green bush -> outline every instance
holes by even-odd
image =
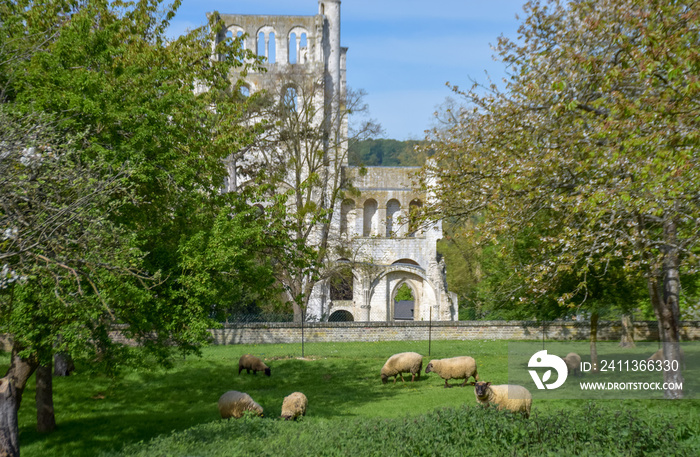
[[[699,449],[684,441],[698,432],[689,425],[680,425],[668,418],[648,415],[642,410],[617,410],[588,403],[577,409],[564,409],[534,415],[529,420],[510,413],[473,406],[440,409],[411,418],[365,418],[346,421],[330,420],[303,420],[297,423],[250,416],[240,420],[218,421],[200,425],[145,443],[128,446],[121,453],[109,455],[138,456],[327,456],[454,456],[475,455],[544,456],[549,455],[608,456],[696,455]]]

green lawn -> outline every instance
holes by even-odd
[[[255,449],[259,455],[329,455],[347,445],[346,452],[365,453],[374,448],[379,456],[384,446],[393,440],[408,441],[402,434],[445,434],[443,441],[453,444],[439,452],[444,456],[449,449],[465,451],[458,442],[467,430],[478,431],[486,423],[501,424],[498,437],[482,430],[479,436],[484,454],[514,454],[507,449],[527,449],[523,455],[533,455],[549,446],[566,446],[595,431],[597,445],[571,450],[580,455],[583,448],[599,454],[598,445],[623,446],[626,436],[633,450],[625,448],[621,455],[649,455],[669,444],[683,444],[691,455],[700,453],[700,401],[626,400],[605,400],[595,403],[585,400],[535,400],[530,421],[502,413],[477,409],[472,386],[443,389],[443,380],[434,374],[422,375],[417,383],[381,384],[378,373],[387,357],[400,350],[428,353],[426,342],[338,343],[304,345],[307,357],[301,360],[299,345],[245,345],[208,347],[203,350],[203,357],[177,360],[172,370],[126,369],[117,381],[93,374],[82,365],[70,378],[54,378],[54,389],[57,431],[43,436],[35,431],[34,392],[33,378],[27,386],[19,416],[22,456],[94,456],[128,447],[123,455],[245,455]],[[430,359],[467,354],[478,360],[480,378],[497,383],[507,383],[508,342],[502,341],[432,342]],[[223,422],[218,416],[217,400],[227,389],[248,392],[265,410],[265,417]],[[306,418],[300,423],[286,423],[278,419],[283,398],[294,390],[304,392],[310,401]],[[272,369],[272,376],[237,374],[237,359],[246,352],[261,356]],[[424,435],[406,454],[432,455],[430,439]],[[544,425],[565,430],[550,437],[541,436]],[[303,444],[304,454],[290,440]],[[448,431],[454,421],[454,437]],[[637,445],[642,451],[632,452]]]

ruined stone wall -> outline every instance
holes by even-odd
[[[533,321],[458,321],[454,322],[389,322],[304,323],[304,341],[309,343],[318,342],[360,342],[428,340],[429,334],[432,340],[542,340],[543,336],[541,323]],[[301,324],[279,323],[233,325],[211,331],[215,344],[234,344],[297,343],[301,342]],[[545,340],[551,341],[588,340],[590,333],[589,324],[572,322],[553,322],[546,325]],[[635,341],[658,341],[658,330],[657,323],[652,321],[639,321],[634,323]],[[599,322],[598,341],[619,341],[622,333],[622,328],[620,322]],[[681,322],[681,337],[683,341],[700,341],[700,322]]]

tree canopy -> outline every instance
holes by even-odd
[[[434,130],[432,138],[437,160],[426,171],[439,182],[435,194],[440,198],[430,210],[436,215],[465,216],[482,213],[483,221],[471,232],[495,243],[503,233],[515,238],[519,232],[538,226],[539,235],[531,250],[532,258],[525,266],[529,285],[522,297],[527,301],[546,294],[565,276],[576,280],[557,297],[562,305],[589,289],[594,277],[605,275],[614,263],[631,275],[644,274],[665,341],[678,342],[680,271],[696,273],[700,230],[700,190],[698,135],[700,85],[699,76],[700,11],[693,1],[656,1],[607,0],[567,2],[528,2],[517,41],[501,37],[495,50],[510,72],[503,91],[495,85],[456,91],[466,102],[451,128]],[[677,344],[665,346],[668,358],[677,359]],[[672,372],[666,380],[680,380],[680,372]]]
[[[231,96],[231,70],[259,63],[234,40],[223,41],[215,51],[225,57],[212,59],[212,41],[220,26],[215,20],[172,41],[164,35],[179,3],[164,9],[159,1],[69,1],[46,2],[0,0],[0,330],[14,342],[12,364],[2,381],[3,405],[15,404],[2,411],[16,410],[26,381],[38,366],[49,366],[56,352],[87,359],[112,373],[126,361],[168,363],[175,350],[194,351],[206,340],[214,319],[235,308],[246,308],[276,299],[271,258],[289,256],[286,229],[277,223],[285,199],[270,200],[254,190],[231,193],[221,192],[227,173],[224,157],[253,139],[256,126],[240,122],[248,109],[248,100]],[[9,455],[18,451],[11,415],[0,414],[0,443]],[[140,343],[148,357],[129,358],[130,348],[110,337],[114,324],[122,324],[123,335]]]

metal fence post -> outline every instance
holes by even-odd
[[[432,305],[429,309],[429,347],[428,354],[430,358],[431,352],[431,341],[432,321]]]
[[[542,344],[543,344],[542,348],[545,349],[545,344],[546,326],[546,322],[544,319],[542,322]]]
[[[305,314],[303,310],[302,309],[301,316],[301,357],[304,358],[304,326]]]

